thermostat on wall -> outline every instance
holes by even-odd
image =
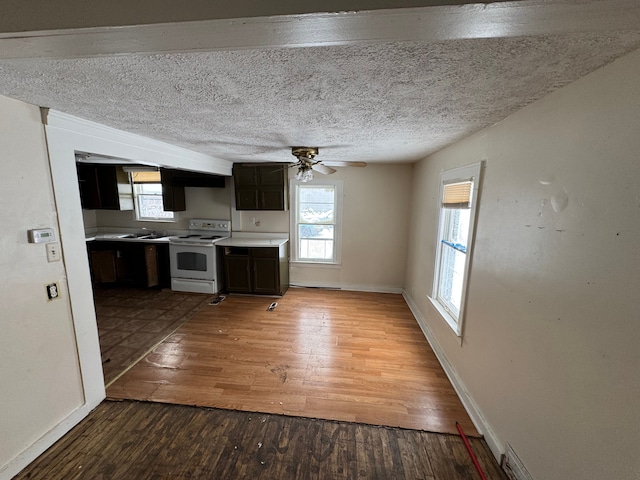
[[[53,228],[43,228],[41,229],[32,229],[28,231],[28,238],[30,243],[46,243],[55,241],[55,234]]]

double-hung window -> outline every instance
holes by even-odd
[[[477,195],[481,169],[481,163],[443,172],[440,177],[439,214],[439,222],[433,291],[430,300],[458,336],[462,336],[462,325],[466,287],[473,242],[473,235],[477,203]]]
[[[135,170],[130,170],[131,181],[133,186],[134,202],[136,220],[143,221],[175,221],[175,216],[174,212],[163,210],[163,203],[161,179],[159,171]]]
[[[303,183],[292,180],[292,248],[292,261],[313,263],[336,264],[340,263],[340,228],[342,189],[342,183],[338,180],[326,180]]]

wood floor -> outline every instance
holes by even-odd
[[[163,404],[105,401],[70,432],[18,475],[13,480],[70,480],[87,479],[130,480],[233,479],[304,480],[371,479],[474,480],[480,478],[459,436],[330,421]],[[488,480],[506,480],[481,439],[470,439],[473,450]]]
[[[284,297],[278,299],[231,295],[217,305],[207,305],[148,355],[109,387],[106,395],[112,399],[132,399],[344,421],[456,434],[455,422],[459,422],[469,437],[478,434],[430,347],[401,295],[307,289],[290,289]],[[272,312],[266,309],[274,299],[279,304]]]

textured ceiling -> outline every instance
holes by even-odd
[[[640,46],[640,32],[625,32],[456,40],[433,43],[401,43],[152,55],[128,55],[81,59],[29,59],[0,61],[0,94],[177,145],[229,161],[289,161],[291,145],[318,146],[323,160],[363,160],[369,162],[413,162],[482,128],[494,124],[520,108]]]

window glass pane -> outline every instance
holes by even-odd
[[[438,296],[455,317],[459,315],[464,277],[465,258],[466,254],[443,243],[442,246],[440,272],[438,290]]]
[[[137,195],[138,205],[138,214],[139,218],[173,218],[173,212],[165,212],[163,209],[163,201],[162,196],[154,195]]]
[[[298,228],[299,238],[314,239],[329,239],[333,240],[334,236],[334,225],[317,225],[299,224]]]
[[[140,193],[145,194],[152,194],[161,195],[162,193],[162,188],[161,184],[157,183],[146,183],[144,184],[136,184],[139,188]]]
[[[335,195],[333,187],[299,187],[298,221],[306,223],[334,223],[334,201]]]
[[[457,318],[460,308],[464,278],[464,272],[470,214],[470,209],[459,209],[443,208],[444,222],[443,235],[441,239],[441,259],[439,281],[437,296],[441,299],[447,309]]]
[[[335,186],[331,185],[318,186],[308,185],[298,185],[297,190],[297,240],[297,258],[304,260],[331,261],[335,259]]]
[[[458,244],[466,248],[468,241],[469,225],[471,209],[451,209],[445,208],[443,212],[445,216],[445,227],[443,239],[451,243]]]
[[[307,223],[334,223],[334,208],[333,204],[311,204],[305,203],[300,205],[299,221]]]
[[[160,183],[144,183],[134,184],[134,191],[136,211],[136,216],[138,220],[153,219],[174,219],[174,212],[168,212],[164,211],[163,206],[162,187]]]
[[[299,242],[300,259],[305,259],[330,260],[333,258],[333,240],[313,239],[305,239],[301,238]]]
[[[333,204],[334,200],[334,188],[331,186],[318,187],[306,186],[299,186],[299,198],[301,203],[326,203]]]

